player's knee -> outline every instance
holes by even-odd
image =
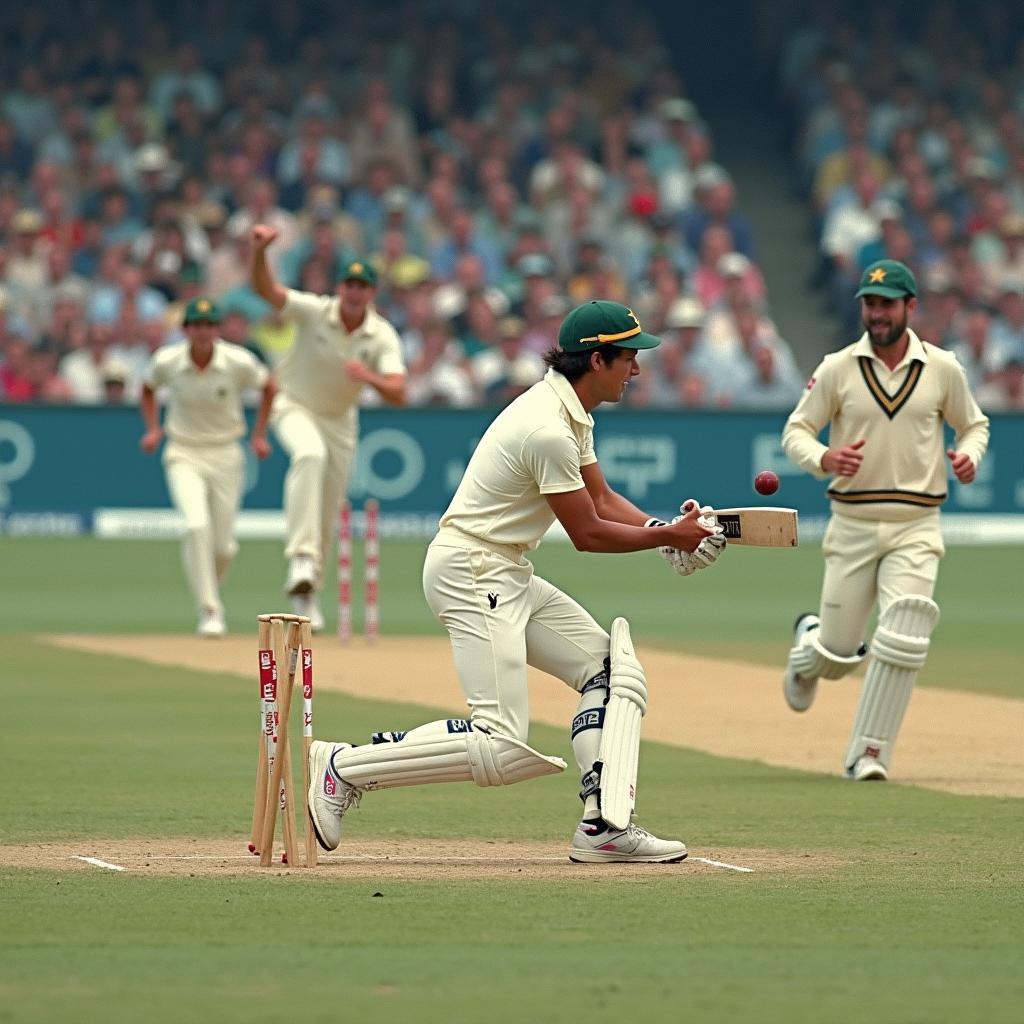
[[[518,742],[526,742],[528,735],[528,722],[506,713],[501,713],[500,709],[486,710],[475,709],[470,719],[465,720],[470,728],[488,735],[508,737]]]
[[[844,656],[826,647],[820,638],[819,630],[815,629],[804,634],[800,643],[790,650],[790,663],[797,674],[806,679],[824,678],[834,680],[842,678],[854,669],[864,659],[868,649],[863,645],[852,655]]]
[[[474,726],[469,733],[467,747],[473,780],[476,785],[483,787],[513,784],[546,775],[561,769],[556,766],[556,761],[564,767],[564,763],[541,754],[519,738]]]
[[[646,714],[648,694],[645,675],[642,665],[636,655],[631,639],[628,622],[623,618],[618,618],[613,622],[610,637],[610,665],[609,684],[611,694],[629,700],[640,708],[641,714]]]
[[[939,607],[932,599],[922,596],[910,595],[894,600],[880,615],[879,622],[871,642],[871,652],[874,659],[897,667],[916,671],[923,667],[930,644],[930,637],[939,620]]]
[[[295,453],[291,460],[291,469],[298,471],[303,470],[321,472],[325,470],[327,462],[327,454],[325,449],[306,449]]]

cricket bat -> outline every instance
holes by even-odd
[[[765,507],[755,506],[717,509],[713,512],[729,544],[752,546],[781,547],[794,547],[798,545],[798,514],[796,509],[779,507]]]

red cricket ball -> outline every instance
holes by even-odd
[[[758,473],[754,479],[754,488],[759,494],[766,495],[771,495],[777,491],[780,482],[777,474],[769,470],[765,470]]]

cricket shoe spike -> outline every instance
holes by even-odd
[[[308,762],[310,784],[307,796],[308,811],[319,844],[326,852],[338,848],[342,835],[342,819],[347,810],[360,802],[362,791],[339,778],[333,767],[334,754],[353,745],[345,743],[337,744],[315,741],[310,746]]]
[[[577,863],[676,863],[686,859],[688,851],[685,844],[679,841],[660,839],[631,822],[624,830],[614,829],[601,819],[581,821],[572,839],[569,854],[570,861]]]

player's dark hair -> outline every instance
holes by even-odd
[[[578,380],[590,371],[590,356],[596,350],[606,365],[610,365],[618,355],[620,350],[615,345],[605,345],[593,350],[574,353],[567,352],[558,347],[553,347],[544,352],[543,359],[546,365],[558,372],[571,382]]]

